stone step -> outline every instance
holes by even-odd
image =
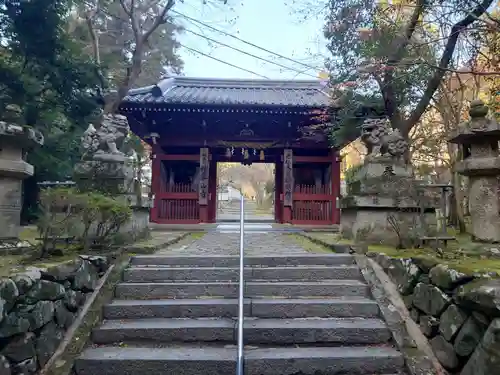
[[[239,268],[235,267],[228,268],[222,267],[202,267],[198,268],[188,267],[146,267],[134,266],[125,270],[123,278],[125,282],[143,282],[199,280],[204,281],[238,281],[239,277]],[[244,271],[244,277],[246,281],[255,280],[307,280],[312,281],[328,279],[361,279],[362,275],[358,267],[353,265],[349,266],[317,266],[295,267],[262,267],[246,268]]]
[[[279,281],[267,282],[245,282],[245,296],[249,298],[256,297],[282,297],[286,298],[307,297],[367,297],[369,293],[369,287],[359,280],[325,280],[320,282],[283,282]],[[161,283],[121,283],[117,285],[115,292],[116,297],[120,299],[150,299],[173,298],[188,298],[207,297],[238,298],[238,282],[163,282]]]
[[[294,318],[317,317],[360,317],[371,318],[379,316],[379,308],[375,301],[365,298],[355,298],[303,299],[261,299],[245,300],[244,311],[245,316],[265,318]],[[111,319],[168,318],[224,317],[237,317],[238,305],[238,299],[177,299],[175,300],[116,300],[104,307],[104,319]]]
[[[236,363],[236,348],[180,345],[182,346],[148,348],[142,347],[105,347],[89,348],[76,360],[75,365],[76,374],[81,375],[97,374],[104,375],[130,375],[144,373],[151,375],[179,374],[186,375],[231,375],[235,373]],[[345,347],[269,348],[249,349],[245,351],[245,375],[290,375],[300,373],[308,374],[321,373],[336,375],[369,375],[396,372],[403,367],[403,359],[400,353],[388,346],[365,347]]]
[[[298,319],[264,319],[252,318],[244,320],[244,338],[245,344],[315,344],[327,343],[356,345],[357,344],[376,344],[387,343],[391,337],[390,332],[383,321],[379,319],[355,318],[320,318]],[[93,331],[92,341],[96,344],[108,344],[122,342],[216,342],[234,343],[237,339],[237,323],[236,319],[220,318],[203,318],[201,319],[148,319],[126,320],[109,320]]]
[[[322,265],[326,266],[339,265],[350,265],[354,264],[354,259],[352,255],[348,254],[297,254],[293,255],[247,256],[244,263],[248,266],[262,266],[273,267],[302,265],[300,266],[313,265]],[[159,266],[163,265],[174,266],[218,267],[238,267],[239,263],[239,256],[212,256],[170,256],[150,255],[132,256],[131,265],[148,265]]]

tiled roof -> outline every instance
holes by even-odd
[[[323,107],[331,104],[329,97],[324,92],[319,81],[307,81],[249,80],[196,78],[176,77],[162,80],[156,85],[130,90],[128,96],[123,100],[124,104],[168,104],[219,105],[279,106],[294,107]]]

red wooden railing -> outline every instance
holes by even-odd
[[[194,191],[191,184],[172,184],[174,185],[169,184],[164,187],[165,191],[164,189],[165,192],[178,193],[187,193],[194,192]]]
[[[189,200],[183,199],[160,199],[159,202],[158,213],[158,217],[161,221],[178,222],[199,222],[199,208],[198,201],[190,199]]]
[[[332,202],[328,201],[295,201],[292,212],[292,220],[297,221],[304,222],[309,222],[312,224],[318,223],[322,224],[324,223],[329,224],[332,220]]]
[[[292,224],[300,224],[319,225],[332,224],[334,219],[333,216],[333,210],[335,203],[335,199],[331,191],[331,187],[328,185],[297,185],[294,187],[292,215]]]
[[[326,185],[319,185],[321,186],[313,185],[295,185],[294,189],[294,193],[303,194],[329,194],[330,190],[330,187]]]
[[[168,184],[164,183],[160,183],[160,191],[155,196],[156,216],[155,221],[159,223],[169,224],[170,223],[200,223],[200,208],[198,202],[198,193],[192,190],[192,184],[184,184],[180,183],[174,184]]]

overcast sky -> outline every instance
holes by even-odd
[[[189,0],[176,6],[175,10],[256,45],[314,67],[314,69],[283,59],[222,34],[173,13],[178,22],[190,30],[247,52],[284,65],[290,69],[282,68],[209,41],[201,37],[187,32],[177,38],[185,46],[199,51],[216,58],[272,79],[312,79],[317,78],[326,55],[325,42],[322,36],[323,18],[319,13],[315,16],[307,15],[305,22],[302,13],[297,13],[286,4],[287,0],[242,0],[230,10],[227,6],[199,5],[203,0]],[[263,78],[253,74],[221,63],[191,51],[186,48],[181,48],[180,53],[185,63],[184,75],[194,77],[229,78]],[[234,5],[238,0],[229,0],[228,3]]]

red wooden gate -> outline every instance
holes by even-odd
[[[293,196],[292,219],[292,224],[307,225],[325,225],[332,224],[334,220],[335,199],[331,192],[331,186],[327,185],[316,186],[304,185],[295,185]]]
[[[198,156],[186,155],[167,155],[157,154],[153,162],[153,171],[152,171],[154,199],[154,206],[151,211],[151,221],[161,224],[191,224],[200,222],[200,210],[198,193],[193,188],[191,184],[175,183],[167,183],[167,175],[162,160],[170,159],[171,160],[193,160]]]
[[[157,216],[156,223],[200,223],[200,211],[198,201],[198,193],[192,191],[192,188],[190,184],[175,184],[166,187],[156,194],[155,199],[155,203],[157,211]]]

